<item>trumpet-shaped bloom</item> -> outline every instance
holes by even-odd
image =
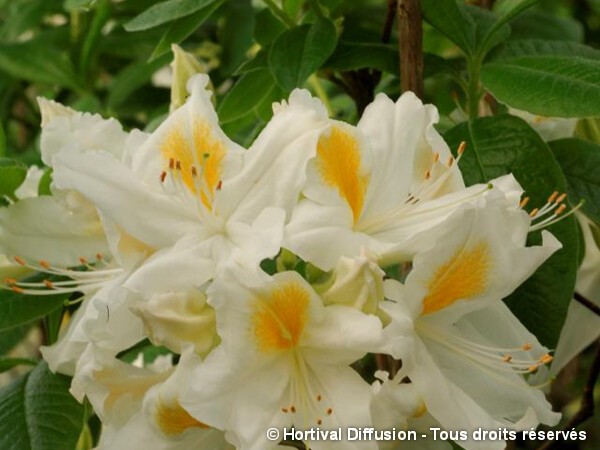
[[[492,181],[491,185],[476,185],[466,189],[455,160],[446,144],[434,128],[439,116],[432,105],[424,105],[411,93],[406,93],[395,103],[384,95],[380,95],[366,109],[357,127],[332,121],[316,142],[316,155],[308,165],[308,180],[303,192],[306,198],[299,203],[286,230],[285,247],[324,270],[332,270],[340,256],[357,256],[363,246],[376,253],[383,265],[410,259],[418,249],[426,244],[420,237],[427,230],[440,223],[461,205],[482,196],[495,187],[504,192],[520,195],[520,188],[513,178],[505,178]]]
[[[368,426],[371,422],[369,408],[371,397],[370,387],[349,365],[369,351],[377,351],[382,343],[382,326],[379,319],[350,307],[337,305],[325,307],[316,293],[296,272],[281,272],[259,286],[251,287],[241,284],[233,278],[215,281],[209,297],[216,310],[218,331],[223,342],[195,370],[192,378],[199,381],[191,386],[182,405],[198,420],[234,433],[242,450],[258,450],[268,447],[265,432],[269,427],[285,427],[335,429],[353,424]],[[373,442],[342,442],[340,449],[377,448]],[[318,449],[336,447],[334,442],[309,442],[310,448]]]
[[[391,280],[386,283],[386,295],[390,302],[385,302],[384,309],[393,319],[386,331],[396,342],[403,364],[396,378],[397,382],[407,377],[416,388],[430,414],[448,430],[495,429],[499,427],[524,428],[535,426],[540,422],[554,426],[560,416],[552,412],[541,391],[529,385],[523,376],[537,371],[553,359],[501,301],[532,274],[561,245],[549,232],[543,231],[543,245],[535,247],[524,247],[530,221],[529,216],[521,210],[508,211],[500,207],[466,209],[449,220],[445,232],[430,249],[416,255],[413,267],[404,285]],[[466,448],[504,448],[504,442],[482,442],[469,441],[459,443]]]
[[[123,230],[151,247],[160,249],[129,282],[130,287],[139,292],[152,292],[157,283],[164,288],[176,288],[182,280],[195,279],[198,287],[214,276],[216,268],[227,261],[255,268],[262,259],[275,255],[279,251],[284,217],[293,207],[304,180],[304,168],[319,132],[324,110],[300,90],[292,94],[289,105],[281,108],[247,152],[228,139],[218,125],[218,120],[210,99],[210,92],[205,89],[208,79],[205,75],[198,75],[189,81],[190,97],[185,105],[177,110],[136,150],[131,152],[130,164],[123,164],[106,152],[91,152],[81,153],[66,151],[55,157],[55,179],[57,186],[67,189],[77,189]]]

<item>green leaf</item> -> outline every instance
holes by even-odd
[[[222,4],[224,0],[217,0],[211,4],[188,16],[174,21],[164,33],[149,59],[150,62],[171,50],[171,45],[180,43],[188,37],[204,23]]]
[[[0,331],[0,355],[6,354],[15,347],[18,343],[22,341],[29,332],[33,325],[33,323],[28,323],[23,325],[12,328],[6,330]]]
[[[325,62],[324,67],[336,70],[346,71],[364,68],[371,68],[390,73],[397,74],[399,69],[398,64],[398,49],[388,45],[372,43],[339,42],[335,50],[328,60]]]
[[[42,317],[63,306],[64,301],[69,297],[69,293],[64,293],[52,295],[36,296],[19,293],[8,290],[0,290],[0,331],[5,330],[28,323],[34,320]],[[21,280],[25,282],[42,282],[46,279],[54,280],[44,274],[37,274]]]
[[[238,67],[234,75],[239,75],[259,69],[268,68],[268,49],[261,49],[254,57],[253,59],[246,61]]]
[[[7,151],[6,150],[6,135],[2,123],[0,123],[0,157],[6,156]]]
[[[111,12],[111,5],[109,0],[99,0],[95,2],[95,5],[93,18],[85,37],[81,50],[79,62],[79,69],[81,74],[86,74],[92,59],[92,56],[102,36],[102,30],[103,28],[110,18]]]
[[[131,32],[145,30],[189,15],[215,2],[217,0],[169,0],[154,5],[149,8],[124,25],[125,30]]]
[[[522,120],[513,116],[503,115],[478,119],[469,124],[460,124],[444,135],[451,148],[457,148],[461,141],[466,141],[467,148],[460,161],[460,168],[467,185],[488,181],[511,172],[522,186],[530,200],[531,208],[543,205],[549,195],[554,191],[566,192],[566,182],[561,170],[552,153],[536,132]],[[563,324],[574,288],[578,254],[577,229],[573,217],[569,217],[549,227],[549,231],[563,244],[563,248],[557,252],[505,301],[511,309],[530,331],[536,335],[544,345],[554,349]],[[540,243],[540,232],[530,234],[529,244]]]
[[[303,85],[307,78],[321,66],[333,52],[336,46],[336,32],[334,24],[326,19],[320,19],[311,25],[303,25],[285,32],[276,39],[269,54],[269,66],[278,84],[285,90],[290,90]]]
[[[29,365],[33,366],[37,365],[37,361],[31,359],[23,358],[18,358],[0,357],[0,374],[20,365]]]
[[[7,158],[0,158],[0,197],[6,196],[14,198],[14,192],[25,180],[27,173],[27,168],[22,164]]]
[[[124,103],[133,92],[147,83],[155,72],[166,64],[171,60],[171,55],[167,53],[149,62],[144,61],[140,62],[135,62],[126,68],[116,77],[110,90],[107,103],[109,107],[114,108]]]
[[[276,86],[272,75],[268,69],[261,69],[246,73],[241,77],[223,99],[219,106],[218,113],[221,123],[226,123],[237,119],[249,113],[259,104],[263,101]]]
[[[595,221],[600,223],[600,169],[600,145],[577,139],[564,139],[555,141],[549,143],[550,147],[561,166],[567,180],[570,201],[574,204],[584,199],[583,211]]]
[[[542,39],[547,40],[570,41],[580,43],[584,42],[584,28],[582,24],[573,18],[565,17],[560,17],[552,13],[539,10],[526,11],[526,12],[511,22],[511,39]]]
[[[600,51],[588,46],[572,42],[535,39],[524,39],[511,41],[500,47],[489,56],[489,62],[508,60],[523,57],[551,56],[578,57],[600,61]]]
[[[0,448],[18,450],[43,450],[74,449],[84,423],[84,407],[75,400],[69,393],[70,379],[62,375],[55,375],[51,373],[45,363],[40,363],[37,367],[23,377],[0,389]]]
[[[67,11],[70,11],[77,8],[85,8],[89,7],[94,0],[65,0],[63,4],[63,8]]]
[[[266,8],[259,12],[256,16],[254,28],[254,38],[257,43],[263,47],[270,45],[275,39],[287,29],[285,25],[277,18],[273,15],[270,9]]]
[[[28,81],[52,84],[77,90],[82,90],[81,85],[75,74],[72,64],[65,55],[44,44],[42,40],[38,39],[22,43],[7,45],[0,45],[0,70],[4,71],[16,79],[24,79]]]
[[[38,187],[38,196],[48,195],[52,195],[51,191],[50,186],[52,182],[52,168],[46,168],[39,182]]]
[[[470,5],[465,5],[464,10],[472,19],[475,25],[475,49],[478,55],[485,55],[494,47],[507,39],[510,35],[510,26],[504,24],[498,25],[498,19],[496,15],[490,11],[482,8]]]
[[[600,61],[578,57],[538,55],[540,56],[521,56],[494,61],[484,65],[481,74],[482,83],[500,101],[518,109],[523,109],[535,114],[559,117],[587,117],[600,115]]]
[[[499,16],[498,23],[501,25],[506,23],[513,19],[519,15],[527,9],[537,4],[541,0],[500,0],[494,4],[493,11]]]
[[[458,4],[456,0],[421,0],[423,16],[427,22],[453,42],[468,55],[472,55],[475,50],[475,24],[473,20]]]

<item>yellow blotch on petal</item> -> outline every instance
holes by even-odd
[[[268,294],[257,299],[254,308],[252,320],[252,331],[259,350],[266,353],[276,351],[281,351],[290,349],[297,345],[302,335],[309,316],[310,293],[298,283],[290,282],[276,288]]]
[[[168,403],[161,400],[159,401],[155,411],[155,419],[158,427],[166,436],[174,436],[179,435],[190,428],[209,428],[207,425],[195,419],[177,402]]]
[[[161,153],[167,165],[171,162],[175,162],[176,169],[184,184],[189,190],[200,197],[202,202],[208,209],[212,209],[212,199],[222,177],[223,164],[227,151],[223,142],[214,135],[209,124],[202,120],[196,120],[193,125],[191,137],[187,135],[182,126],[174,126],[167,134],[161,145]]]
[[[490,258],[487,242],[481,242],[469,248],[462,248],[448,261],[438,268],[428,284],[428,292],[423,301],[423,315],[435,312],[451,305],[458,300],[471,298],[484,292],[487,286],[487,282],[492,265]]]
[[[354,223],[357,223],[363,208],[365,195],[369,180],[368,176],[361,174],[361,158],[358,140],[352,134],[337,127],[333,127],[329,135],[320,136],[317,147],[317,168],[325,184],[337,190],[339,195],[346,201],[353,214]]]

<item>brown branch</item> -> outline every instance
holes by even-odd
[[[398,19],[399,39],[401,92],[412,91],[421,99],[423,95],[423,52],[422,45],[423,35],[420,2],[420,0],[399,0],[397,10]]]
[[[387,44],[390,42],[393,24],[396,13],[397,8],[398,0],[388,0],[387,4],[387,8],[385,20],[381,39],[382,43]]]
[[[583,305],[589,309],[596,314],[600,316],[600,307],[579,293],[578,292],[574,292],[574,300]]]
[[[583,391],[579,409],[575,415],[568,421],[564,428],[564,431],[568,431],[579,426],[594,415],[594,387],[600,375],[600,344],[598,350],[595,356]],[[547,450],[555,448],[562,442],[554,439],[546,442],[537,449],[540,450]]]

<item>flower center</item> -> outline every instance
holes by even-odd
[[[296,282],[290,282],[276,288],[266,295],[261,296],[255,301],[252,322],[252,332],[258,349],[264,353],[288,350],[296,346],[300,340],[309,317],[310,294]]]

